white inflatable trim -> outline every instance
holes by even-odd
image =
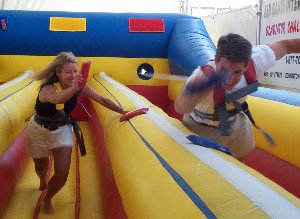
[[[29,77],[29,72],[27,71],[20,76],[16,78],[1,85],[0,86],[0,91],[5,89],[18,83],[28,77]]]

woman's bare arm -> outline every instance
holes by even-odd
[[[105,97],[102,96],[98,93],[92,88],[88,85],[87,85],[82,89],[83,94],[99,103],[100,104],[113,111],[117,112],[121,114],[128,112],[118,105],[109,99]]]
[[[48,84],[50,85],[45,85],[41,90],[39,94],[39,100],[42,102],[49,102],[55,104],[62,104],[69,100],[78,90],[79,88],[75,85],[73,86],[58,92],[55,87],[56,86]]]

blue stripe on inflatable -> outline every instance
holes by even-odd
[[[129,122],[132,127],[144,143],[156,157],[160,162],[162,165],[169,173],[175,181],[182,189],[195,204],[205,215],[207,218],[212,219],[217,218],[213,213],[207,206],[204,201],[200,198],[190,186],[172,167],[168,164],[150,144],[136,129],[132,124],[129,120]]]
[[[167,163],[151,145],[138,131],[128,119],[129,123],[144,143],[156,157],[160,162],[162,165],[169,173],[175,181],[182,189],[201,211],[202,212],[204,213],[207,218],[211,219],[215,219],[217,218],[204,202],[195,192],[181,176]],[[121,107],[120,103],[117,99],[97,78],[93,77],[115,100]]]
[[[177,19],[182,18],[193,18],[190,16],[181,14],[169,13],[121,13],[87,12],[22,11],[1,10],[1,16],[7,17],[8,26],[7,31],[0,31],[0,37],[1,41],[0,54],[7,55],[55,55],[62,51],[72,51],[76,56],[109,57],[166,58],[171,31]],[[49,25],[50,17],[69,17],[86,18],[87,32],[65,32],[49,31]],[[129,33],[128,18],[164,19],[165,28],[165,32],[157,33]]]
[[[291,91],[278,90],[269,88],[259,87],[257,91],[251,94],[251,96],[253,96],[266,99],[283,103],[300,107],[300,93],[290,92]]]
[[[205,64],[210,60],[214,59],[216,48],[209,35],[202,20],[200,19],[188,19],[182,18],[177,21],[172,32],[168,49],[168,57],[170,69],[172,74],[177,75],[189,76],[193,71],[196,68]]]

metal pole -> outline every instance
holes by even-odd
[[[189,2],[190,1],[186,0],[186,14],[189,14]]]
[[[257,11],[258,21],[257,36],[256,44],[258,45],[260,44],[260,40],[261,26],[262,12],[262,8],[263,0],[259,0],[258,5],[258,13]]]
[[[4,6],[5,0],[2,0],[1,3],[1,10],[4,10]]]
[[[189,12],[188,0],[181,0],[180,4],[181,6],[181,13],[186,14],[190,13]]]

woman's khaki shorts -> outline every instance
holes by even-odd
[[[73,147],[73,139],[72,126],[68,125],[62,126],[57,129],[53,131],[49,131],[49,130],[43,127],[34,121],[33,116],[29,122],[28,126],[26,144],[26,150],[29,155],[33,158],[38,158],[47,157],[51,154],[51,150],[55,148],[62,147]]]
[[[199,123],[195,121],[191,118],[189,114],[185,114],[183,118],[183,124],[196,134],[204,138],[212,140],[229,148],[236,158],[238,159],[243,157],[249,153],[254,149],[255,145],[253,134],[252,125],[248,118],[244,113],[240,112],[235,116],[234,120],[229,122],[230,130],[231,133],[230,136],[221,136],[219,128]]]

